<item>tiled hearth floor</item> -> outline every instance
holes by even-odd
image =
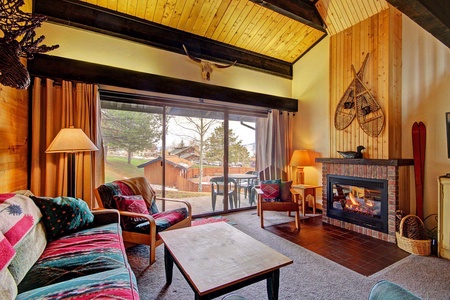
[[[266,226],[266,229],[290,241],[359,273],[366,276],[372,275],[377,272],[409,255],[410,254],[402,250],[395,244],[380,240],[338,227],[323,223],[320,216],[302,220],[300,232],[293,231],[294,227],[293,224],[288,223],[271,226]]]

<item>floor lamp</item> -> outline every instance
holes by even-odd
[[[308,151],[306,150],[294,150],[290,163],[291,166],[295,166],[297,167],[296,176],[296,184],[304,184],[304,175],[303,168],[306,166],[312,166]]]
[[[67,185],[68,187],[67,196],[71,197],[75,197],[76,180],[75,179],[76,172],[75,167],[75,156],[77,152],[93,151],[97,151],[99,150],[92,142],[82,129],[71,126],[68,128],[62,128],[47,149],[45,153],[68,153],[68,168]]]

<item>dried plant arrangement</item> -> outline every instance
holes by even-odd
[[[3,33],[3,37],[0,38],[0,49],[2,54],[0,56],[0,84],[19,89],[26,89],[30,83],[30,77],[27,70],[20,60],[21,57],[32,59],[34,54],[47,52],[55,49],[59,47],[58,45],[49,46],[43,45],[39,45],[45,38],[43,35],[35,39],[36,34],[34,30],[42,25],[40,24],[48,19],[46,16],[32,14],[23,12],[19,7],[24,4],[24,0],[0,0],[0,29]]]

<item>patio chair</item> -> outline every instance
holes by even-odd
[[[118,209],[120,214],[123,240],[129,245],[142,244],[148,245],[150,249],[150,264],[155,263],[155,248],[163,243],[158,233],[164,230],[171,230],[191,226],[192,216],[192,210],[189,202],[180,200],[161,198],[157,198],[153,189],[145,177],[137,177],[129,179],[118,180],[100,185],[94,191],[99,209]],[[179,208],[160,212],[156,204],[156,200],[160,200],[170,202],[176,202],[183,205]]]
[[[252,204],[251,193],[252,188],[255,186],[258,180],[258,178],[250,178],[248,179],[240,180],[238,186],[238,193],[241,193],[242,188],[244,192],[244,196],[245,200],[248,196],[250,205]],[[256,171],[249,171],[244,174],[258,175],[258,172]]]
[[[214,177],[210,179],[211,185],[212,210],[215,211],[215,207],[217,198],[218,195],[223,196],[224,196],[224,177]],[[233,201],[236,208],[238,199],[237,194],[237,187],[236,182],[234,179],[230,178],[228,180],[228,195],[229,205],[232,210],[233,206]],[[224,199],[225,201],[225,196]]]
[[[297,197],[292,197],[291,190],[292,181],[287,181],[287,173],[273,166],[271,166],[260,172],[260,186],[255,189],[258,197],[257,210],[260,217],[261,228],[264,228],[264,211],[287,211],[289,216],[291,212],[294,212],[295,224],[295,229],[300,230],[300,219],[299,206]]]

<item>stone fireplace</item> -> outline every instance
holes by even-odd
[[[322,163],[323,192],[322,196],[323,202],[323,222],[386,241],[395,243],[395,211],[409,206],[409,166],[413,165],[413,159],[352,159],[330,158],[317,158],[316,162]]]

